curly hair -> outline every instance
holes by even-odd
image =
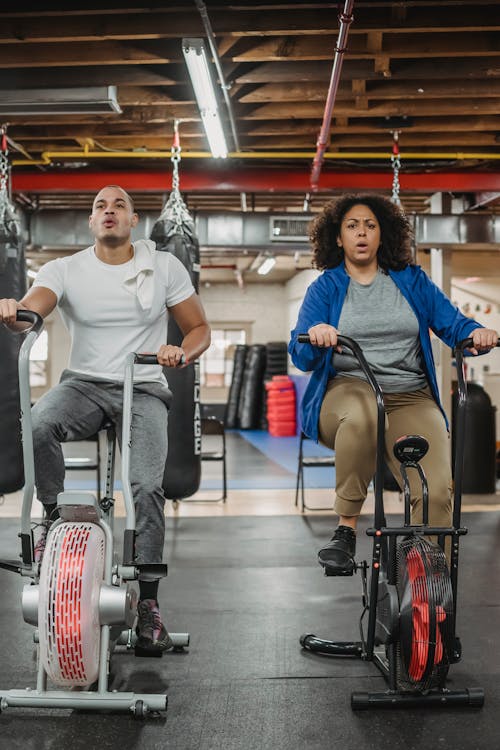
[[[313,256],[313,265],[320,270],[337,267],[344,261],[344,250],[337,245],[337,239],[340,235],[341,224],[345,215],[353,206],[362,204],[369,207],[379,222],[381,234],[381,244],[377,254],[378,264],[384,270],[400,270],[414,263],[412,249],[413,236],[411,226],[403,210],[386,197],[373,194],[347,194],[334,201],[328,203],[320,214],[313,220],[310,230],[310,239]]]

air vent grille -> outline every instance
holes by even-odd
[[[309,228],[312,216],[274,216],[270,218],[270,239],[274,242],[298,241],[307,242],[309,238]]]

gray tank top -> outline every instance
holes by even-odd
[[[340,334],[351,337],[359,343],[383,391],[390,393],[407,392],[422,389],[428,384],[423,370],[417,318],[406,300],[390,277],[379,270],[372,282],[365,286],[351,278],[337,329]],[[345,350],[345,354],[334,353],[333,364],[339,375],[366,379],[354,356]]]

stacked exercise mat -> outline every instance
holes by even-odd
[[[271,380],[266,382],[265,386],[267,393],[267,416],[268,430],[271,435],[275,437],[294,436],[296,433],[296,400],[294,382],[286,375],[275,375]]]
[[[228,429],[267,429],[266,404],[266,394],[265,383],[272,380],[275,375],[287,375],[287,347],[286,342],[271,342],[265,345],[260,344],[236,346],[233,364],[233,374],[228,399],[225,423]]]

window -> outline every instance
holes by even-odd
[[[35,387],[46,386],[48,383],[48,334],[47,330],[43,330],[34,343],[30,352],[30,386]]]
[[[212,338],[210,348],[201,356],[200,363],[201,386],[212,388],[230,387],[232,379],[234,352],[236,345],[246,343],[247,337],[247,331],[243,328],[228,328],[215,325],[212,329]]]

